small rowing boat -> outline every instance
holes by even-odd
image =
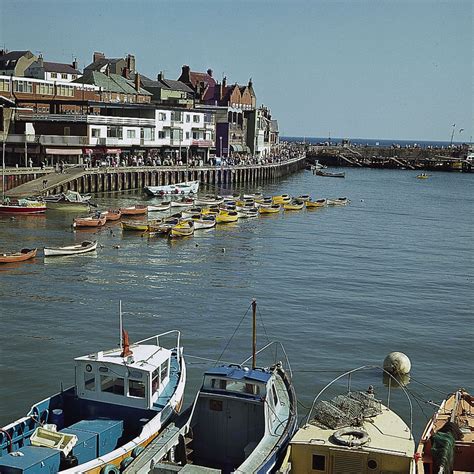
[[[179,200],[173,201],[171,201],[170,204],[171,207],[179,207],[190,208],[194,206],[195,204],[194,200],[189,198],[184,198]]]
[[[345,173],[343,172],[335,173],[327,172],[320,170],[316,170],[315,173],[316,175],[325,177],[344,178],[345,178]]]
[[[296,196],[295,200],[303,201],[306,202],[310,200],[311,199],[309,195],[301,195],[297,197]]]
[[[474,472],[474,397],[463,389],[459,389],[444,400],[438,410],[429,421],[422,435],[415,455],[417,474],[452,473],[463,473]]]
[[[97,246],[97,241],[84,241],[79,244],[61,247],[44,247],[44,257],[55,256],[65,256],[81,254],[89,252],[96,250]]]
[[[306,208],[316,208],[325,207],[327,203],[327,200],[325,199],[319,199],[315,201],[313,201],[309,200],[305,202]]]
[[[120,208],[120,209],[122,216],[139,215],[143,215],[147,213],[147,206],[145,205],[134,205],[136,206],[131,206],[123,208]]]
[[[54,195],[50,195],[43,198],[46,203],[47,209],[55,210],[70,211],[76,211],[81,212],[90,210],[90,202],[91,196],[90,194],[82,195],[78,192],[69,190],[67,192]]]
[[[254,208],[244,208],[238,211],[237,210],[239,218],[243,218],[245,219],[250,218],[254,218],[258,217],[258,210],[255,206]]]
[[[171,205],[170,202],[171,201],[164,201],[160,204],[156,205],[149,205],[147,206],[148,212],[156,212],[169,210]]]
[[[0,263],[10,263],[19,262],[34,258],[37,253],[37,249],[29,249],[25,248],[20,250],[20,252],[8,253],[0,253]]]
[[[193,220],[183,220],[171,228],[171,230],[169,234],[169,236],[173,238],[180,237],[184,237],[193,235],[194,231],[194,224]]]
[[[182,211],[182,216],[185,217],[190,217],[197,214],[201,214],[203,210],[201,207],[190,207],[192,208],[188,208]]]
[[[144,187],[144,191],[148,194],[154,196],[179,194],[183,195],[190,194],[196,194],[199,189],[199,181],[188,181],[174,184],[159,186],[148,186]]]
[[[286,211],[291,211],[302,210],[304,206],[304,201],[298,200],[294,200],[289,203],[285,203],[282,208]]]
[[[106,211],[101,214],[106,217],[106,220],[107,222],[112,221],[116,221],[120,219],[122,214],[120,209],[115,210],[111,209],[110,209]]]
[[[198,206],[212,206],[221,204],[225,200],[220,196],[206,195],[205,197],[199,198],[195,200],[195,204]]]
[[[288,203],[291,201],[291,197],[287,194],[283,194],[281,195],[273,196],[272,199],[272,203],[275,204],[283,204]]]
[[[237,212],[233,210],[229,210],[221,209],[219,213],[215,218],[217,223],[227,223],[236,222],[238,219],[238,214]]]
[[[212,228],[216,226],[216,221],[215,216],[211,214],[207,215],[200,214],[202,215],[199,215],[191,216],[194,223],[194,226],[195,230],[206,229]]]
[[[102,214],[101,213],[98,217],[94,216],[85,217],[79,218],[74,219],[73,223],[73,227],[75,228],[84,227],[100,227],[105,225],[106,221],[106,217]]]
[[[339,206],[343,205],[347,205],[350,201],[345,197],[341,197],[339,198],[331,199],[327,199],[326,201],[327,205],[339,205]]]
[[[429,177],[429,175],[425,173],[422,173],[418,175],[415,177],[418,179],[428,179]]]
[[[275,204],[271,205],[261,205],[258,210],[259,214],[272,214],[279,213],[281,206],[278,204]]]

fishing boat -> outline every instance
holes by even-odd
[[[305,202],[310,200],[311,199],[309,195],[301,195],[295,198],[295,199],[300,201],[304,201]]]
[[[429,421],[422,435],[415,455],[417,474],[454,473],[463,473],[474,472],[474,397],[463,389],[459,389],[444,400],[438,410]]]
[[[110,209],[106,211],[101,214],[106,217],[106,220],[107,222],[112,221],[116,221],[120,219],[122,214],[120,209],[115,209],[117,210],[111,209]]]
[[[120,346],[106,351],[100,351],[74,359],[75,385],[33,405],[27,415],[0,429],[0,473],[85,473],[89,474],[121,472],[145,446],[151,442],[181,407],[185,388],[186,371],[179,331],[171,331],[129,344],[127,331],[122,331]],[[173,340],[171,348],[162,344],[172,336]]]
[[[327,200],[325,199],[320,199],[313,201],[309,200],[305,202],[306,209],[307,208],[316,208],[325,207],[327,204]]]
[[[91,194],[82,195],[78,192],[69,190],[67,192],[54,195],[50,195],[43,198],[46,204],[47,208],[53,210],[72,211],[76,211],[81,212],[90,210],[90,205]]]
[[[296,199],[288,203],[283,204],[283,208],[285,211],[289,211],[302,210],[305,204],[305,202],[301,200]]]
[[[157,222],[148,226],[149,235],[154,236],[152,235],[168,234],[174,226],[178,224],[181,220],[181,214],[175,215],[165,218],[161,222]]]
[[[418,179],[428,179],[429,177],[429,175],[425,173],[422,173],[418,175],[415,177]]]
[[[105,225],[106,221],[106,217],[102,214],[101,214],[97,216],[82,217],[76,218],[75,218],[73,222],[73,227],[75,228],[86,227],[100,227]]]
[[[319,176],[328,177],[341,178],[345,178],[345,173],[343,172],[334,173],[320,170],[316,169],[314,174],[315,174]]]
[[[12,201],[4,200],[2,205],[0,203],[0,215],[29,215],[45,213],[46,209],[46,205],[44,202],[30,199],[20,199]]]
[[[256,302],[253,306],[253,348],[251,356],[240,364],[228,364],[214,367],[205,371],[202,384],[192,404],[178,420],[172,422],[141,454],[128,468],[125,473],[145,474],[150,472],[150,465],[157,472],[248,473],[271,473],[279,463],[297,426],[296,399],[289,362],[285,355],[285,363],[275,358],[274,364],[263,367],[257,367],[257,358],[265,351],[269,352],[281,347],[278,343],[270,343],[259,351],[256,350]]]
[[[97,241],[84,241],[79,244],[61,247],[44,247],[44,257],[55,256],[65,256],[81,254],[89,252],[96,250],[97,246]]]
[[[190,217],[197,214],[201,214],[203,210],[201,207],[190,207],[192,208],[187,208],[182,211],[182,216],[185,217]]]
[[[208,229],[212,228],[216,226],[216,221],[215,216],[211,214],[209,215],[201,215],[203,214],[199,215],[192,216],[192,219],[194,223],[194,226],[195,230]]]
[[[414,449],[415,445],[411,429],[412,419],[412,408],[410,398],[403,386],[399,385],[406,398],[410,414],[410,427],[389,406],[390,389],[388,392],[386,406],[376,396],[373,384],[365,391],[359,391],[354,388],[356,373],[363,371],[374,370],[385,373],[383,369],[371,366],[364,366],[347,372],[337,377],[323,388],[314,399],[309,413],[302,426],[292,438],[286,457],[278,472],[297,474],[315,473],[338,474],[349,473],[366,474],[371,473],[414,474]],[[387,372],[385,376],[392,377],[391,390],[397,386],[397,379]],[[346,390],[340,391],[341,386],[344,381]]]
[[[201,198],[197,198],[194,203],[198,206],[213,206],[221,204],[225,200],[220,196],[207,195]]]
[[[202,210],[202,214],[205,215],[215,215],[219,214],[220,210],[219,206],[209,206],[211,207],[203,208]]]
[[[238,211],[237,210],[239,218],[243,218],[246,219],[250,218],[254,218],[258,217],[258,209],[256,208],[244,208]]]
[[[258,193],[251,193],[243,194],[242,198],[245,200],[247,199],[258,200],[256,199],[261,199],[263,198],[263,194],[260,192],[256,192]]]
[[[278,204],[274,204],[272,205],[262,205],[258,208],[259,214],[272,214],[279,213],[281,208],[282,207]]]
[[[124,208],[120,208],[120,209],[122,216],[127,216],[134,215],[132,216],[139,215],[143,215],[147,213],[148,207],[149,206],[143,205],[135,205],[133,206],[126,207]]]
[[[219,213],[215,218],[217,224],[218,223],[227,223],[236,222],[238,219],[238,214],[236,211],[230,210],[221,209]]]
[[[143,221],[122,221],[121,224],[122,230],[127,231],[137,231],[144,232],[149,231],[151,227],[161,224],[162,220],[160,219],[153,219],[155,220]]]
[[[289,203],[291,200],[291,196],[290,196],[287,194],[284,194],[282,195],[273,196],[272,199],[272,203],[275,204],[282,204]]]
[[[174,184],[159,186],[148,186],[144,187],[144,191],[148,194],[154,196],[166,195],[173,194],[179,194],[183,195],[190,194],[196,194],[199,189],[199,181],[188,181]]]
[[[194,224],[193,220],[188,219],[190,220],[184,220],[180,222],[171,228],[169,235],[171,238],[191,236],[194,232]]]
[[[149,205],[147,206],[148,212],[154,212],[161,211],[165,211],[170,209],[171,205],[170,201],[164,201],[160,204],[154,205]]]
[[[173,201],[171,201],[170,204],[171,207],[177,207],[190,208],[194,206],[195,205],[195,201],[193,199],[189,198],[184,198],[179,200]]]
[[[326,200],[326,204],[329,205],[339,205],[339,206],[343,205],[347,205],[350,201],[345,197],[339,197],[341,198],[327,199]]]
[[[10,263],[19,262],[34,258],[37,253],[37,249],[31,249],[24,248],[18,252],[6,253],[0,253],[0,263]]]

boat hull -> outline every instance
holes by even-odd
[[[167,195],[179,194],[183,195],[192,194],[196,194],[199,189],[199,181],[192,181],[188,182],[177,183],[172,185],[156,186],[148,186],[144,188],[145,192],[150,195],[154,196]]]
[[[99,218],[80,218],[74,219],[73,226],[74,228],[87,227],[101,227],[105,225],[106,221],[106,217],[103,217]]]
[[[58,201],[60,202],[46,202],[46,208],[49,210],[65,211],[74,212],[86,212],[90,210],[90,205],[86,202],[82,203],[72,202],[62,201],[64,202]]]
[[[0,263],[12,263],[25,261],[31,259],[35,257],[37,253],[37,249],[23,249],[21,252],[9,254],[0,254]]]
[[[81,244],[71,246],[59,247],[55,248],[51,247],[44,247],[44,257],[57,256],[65,256],[81,254],[89,252],[96,250],[97,246],[97,241],[89,242],[86,241]]]
[[[26,206],[4,205],[0,205],[0,215],[4,214],[7,215],[16,215],[14,214],[23,215],[27,215],[40,214],[45,213],[46,209],[46,205],[38,206]]]

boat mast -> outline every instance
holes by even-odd
[[[256,310],[257,304],[255,299],[254,298],[252,302],[253,320],[253,327],[252,348],[252,369],[256,369],[256,345],[257,341],[256,328]]]
[[[123,347],[123,328],[122,309],[122,303],[120,299],[119,302],[119,334],[120,348],[122,351]]]

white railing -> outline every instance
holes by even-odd
[[[139,126],[155,127],[156,125],[155,119],[128,117],[122,117],[78,114],[40,114],[36,113],[32,114],[18,113],[18,119],[30,121],[68,122],[73,123],[84,123],[108,125],[116,125]]]

